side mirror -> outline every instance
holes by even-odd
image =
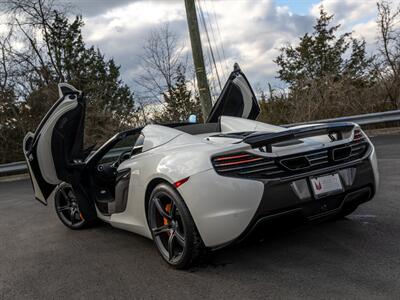
[[[197,116],[193,114],[189,116],[188,121],[190,123],[197,123]]]

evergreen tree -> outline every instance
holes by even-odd
[[[161,114],[155,116],[154,120],[157,122],[176,122],[187,121],[188,117],[192,114],[199,116],[201,115],[201,108],[198,97],[193,97],[192,92],[187,88],[187,84],[184,72],[180,66],[177,71],[177,75],[175,79],[175,83],[167,92],[163,94],[165,107]]]
[[[29,128],[33,129],[48,109],[57,99],[57,82],[68,82],[85,93],[87,104],[85,141],[90,144],[103,142],[122,127],[131,126],[130,118],[134,109],[134,103],[133,94],[130,89],[120,78],[120,67],[116,65],[113,59],[106,60],[100,50],[93,47],[86,47],[82,35],[81,30],[84,24],[80,15],[71,21],[63,14],[56,13],[54,18],[47,29],[48,40],[47,45],[47,52],[48,70],[43,74],[48,74],[47,80],[40,78],[36,79],[37,84],[36,88],[26,99],[29,109],[25,110],[31,119]]]
[[[25,0],[21,2],[9,2],[9,11],[15,14],[10,21],[16,22],[10,40],[17,40],[23,43],[25,47],[21,48],[14,48],[11,42],[9,48],[1,48],[7,53],[7,65],[14,69],[7,70],[9,74],[13,74],[12,79],[11,93],[13,97],[5,96],[2,89],[0,97],[0,111],[5,110],[4,114],[0,112],[0,118],[2,125],[0,139],[12,137],[16,142],[6,149],[4,143],[0,146],[0,153],[6,153],[3,162],[22,159],[21,142],[26,132],[34,130],[45,114],[58,97],[57,83],[66,82],[73,85],[85,93],[87,103],[85,139],[88,144],[101,143],[117,132],[124,128],[133,126],[135,108],[133,94],[128,86],[121,81],[120,74],[120,68],[113,59],[106,59],[99,49],[86,46],[81,31],[84,24],[81,15],[71,19],[66,14],[59,11],[53,6],[51,1]],[[11,117],[13,113],[17,115],[17,122]]]
[[[24,134],[20,127],[22,120],[19,112],[20,108],[16,99],[14,93],[11,89],[2,89],[1,87],[0,92],[0,164],[5,163],[11,161],[15,161],[20,160],[21,156],[18,151],[14,151],[21,148],[21,138]]]
[[[334,78],[336,81],[346,76],[346,80],[351,80],[353,84],[362,85],[369,83],[374,77],[369,68],[371,65],[373,58],[368,58],[366,53],[364,40],[360,41],[352,37],[351,33],[345,33],[339,36],[336,35],[340,25],[331,25],[333,19],[333,15],[328,15],[321,6],[320,11],[320,15],[316,22],[314,30],[311,34],[307,33],[301,38],[298,46],[289,45],[281,48],[281,53],[275,60],[279,68],[278,73],[278,78],[287,83],[293,88],[313,80],[319,80],[325,77]]]
[[[57,13],[54,21],[50,26],[51,30],[49,34],[49,48],[55,62],[53,72],[56,76],[55,81],[65,81],[84,91],[90,101],[103,111],[114,113],[119,115],[130,112],[134,108],[133,94],[127,85],[123,83],[120,77],[120,67],[116,65],[113,59],[106,60],[99,49],[93,47],[87,48],[82,37],[81,29],[84,24],[81,17],[77,16],[71,23],[66,16]]]

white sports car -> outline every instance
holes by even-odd
[[[43,119],[34,133],[27,133],[23,145],[36,199],[45,204],[54,195],[55,207],[60,220],[71,229],[83,228],[99,219],[116,227],[137,233],[153,240],[162,258],[173,267],[185,268],[196,262],[205,249],[216,249],[242,239],[261,222],[285,215],[299,215],[308,220],[347,215],[356,209],[358,205],[371,199],[377,190],[378,180],[377,162],[374,147],[360,128],[354,123],[318,124],[286,128],[253,121],[259,114],[258,102],[244,74],[237,67],[232,73],[205,124],[148,125],[119,133],[93,152],[83,150],[83,133],[85,102],[82,92],[67,84],[59,84],[60,97]]]

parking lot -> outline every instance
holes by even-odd
[[[115,229],[107,225],[80,231],[68,230],[58,219],[51,204],[46,208],[33,199],[33,193],[29,180],[24,180],[0,183],[0,299],[101,299],[151,298],[166,299],[202,299],[206,298],[253,299],[280,298],[361,298],[399,299],[400,295],[400,135],[383,135],[372,139],[377,149],[381,179],[380,189],[374,200],[365,204],[346,219],[305,226],[293,226],[283,229],[274,229],[240,244],[214,252],[203,264],[189,271],[178,271],[171,269],[164,264],[150,241],[134,234]]]

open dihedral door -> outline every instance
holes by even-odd
[[[63,83],[58,85],[60,97],[43,118],[34,133],[29,132],[25,137],[23,143],[23,148],[35,194],[35,198],[44,204],[47,204],[47,199],[58,184],[64,182],[71,183],[75,175],[82,168],[83,148],[83,137],[85,110],[85,104],[82,92],[67,84]]]
[[[230,75],[220,95],[214,105],[207,119],[206,123],[216,123],[221,116],[229,116],[255,120],[259,114],[260,110],[259,104],[251,87],[250,84],[244,74],[240,69],[238,64],[235,62],[234,70]]]

